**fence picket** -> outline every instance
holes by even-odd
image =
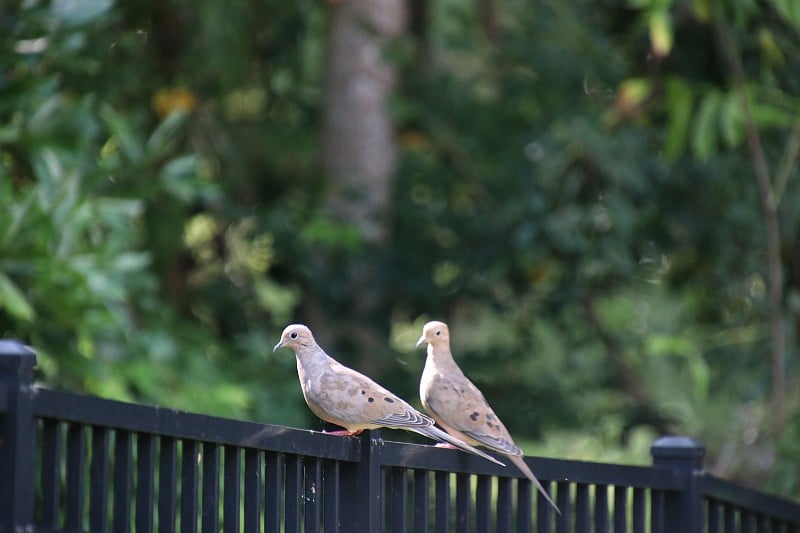
[[[114,463],[113,514],[113,528],[115,532],[126,533],[131,529],[131,510],[132,494],[131,490],[132,480],[132,458],[131,435],[128,431],[116,431],[114,442]]]
[[[171,437],[162,437],[159,443],[158,493],[158,533],[174,533],[176,524],[177,492],[177,444],[175,439]]]
[[[109,484],[109,433],[106,428],[94,426],[91,430],[91,453],[90,474],[89,503],[90,507],[89,514],[89,530],[95,532],[107,531],[108,526],[108,506]]]

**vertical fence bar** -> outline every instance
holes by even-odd
[[[547,532],[551,531],[550,527],[552,520],[552,516],[555,512],[550,504],[538,490],[537,492],[537,531]],[[542,484],[545,490],[550,494],[550,482],[544,481]]]
[[[304,497],[304,533],[318,533],[320,529],[321,505],[322,496],[320,492],[322,483],[322,458],[314,457],[316,458],[308,458],[305,462]]]
[[[497,477],[497,483],[498,489],[497,493],[496,512],[496,531],[499,533],[511,533],[512,516],[511,478],[506,477]]]
[[[533,510],[532,504],[533,486],[527,479],[517,479],[517,533],[531,533]]]
[[[589,489],[589,485],[580,482],[576,487],[575,514],[575,529],[576,533],[589,533],[590,529],[590,510]]]
[[[323,465],[323,511],[324,529],[325,533],[337,533],[340,529],[341,520],[339,515],[340,503],[340,495],[342,488],[340,482],[339,467],[339,461],[331,460],[324,460]]]
[[[58,524],[60,507],[61,469],[62,451],[63,443],[61,423],[53,419],[44,419],[42,424],[41,469],[40,477],[41,479],[42,509],[40,526],[44,529],[58,529]]]
[[[159,444],[158,509],[158,533],[171,533],[175,531],[176,523],[177,493],[177,444],[175,439],[170,437],[161,437]]]
[[[484,475],[479,475],[477,480],[476,493],[476,528],[478,533],[489,533],[492,515],[491,508],[491,495],[492,477]]]
[[[471,499],[471,474],[460,473],[456,475],[456,533],[468,533],[470,528],[471,507],[470,503]]]
[[[241,453],[238,447],[229,445],[224,448],[223,496],[223,530],[227,533],[238,533],[240,525],[240,503],[241,499],[240,488]]]
[[[191,440],[184,440],[181,444],[181,500],[180,525],[182,533],[196,533],[197,529],[198,515],[198,499],[199,487],[198,466],[199,446],[197,441]]]
[[[33,370],[36,364],[36,357],[33,352],[17,341],[2,340],[0,344],[0,423],[0,530],[15,531],[33,530],[34,521],[36,423],[33,414]]]
[[[132,494],[131,490],[132,480],[132,458],[131,435],[128,431],[119,431],[115,432],[114,457],[113,526],[115,532],[124,533],[130,531],[131,523],[131,508]]]
[[[725,533],[736,533],[736,508],[732,505],[728,504],[724,504],[723,511],[723,527]]]
[[[619,485],[614,485],[614,506],[613,513],[614,533],[625,533],[627,530],[627,520],[628,508],[627,501],[628,491],[627,487]]]
[[[556,533],[568,533],[569,531],[571,512],[570,508],[571,504],[570,484],[567,482],[558,482],[557,486],[556,503],[559,508],[560,512],[555,514],[556,526]]]
[[[637,487],[633,489],[633,508],[632,519],[633,533],[645,533],[646,515],[646,489]]]
[[[259,531],[260,517],[260,506],[262,494],[261,484],[262,478],[262,454],[258,449],[246,448],[244,454],[244,532]]]
[[[89,530],[95,532],[102,532],[108,529],[108,506],[109,484],[109,433],[106,428],[96,426],[91,429],[90,493],[89,498]]]
[[[152,532],[154,525],[154,491],[155,469],[155,437],[148,433],[137,433],[137,458],[136,502],[135,523],[137,533],[144,532]]]
[[[664,521],[665,519],[665,499],[664,492],[660,490],[651,490],[651,531],[654,533],[664,533],[665,527]]]
[[[706,509],[707,533],[720,533],[720,506],[718,501],[714,499],[708,499]]]
[[[275,453],[267,453],[265,461],[265,496],[264,529],[265,533],[277,533],[281,532],[281,511],[282,495],[284,487],[283,481],[284,477],[284,462],[283,455]]]
[[[428,516],[430,491],[429,481],[429,471],[422,469],[418,469],[414,471],[414,531],[418,533],[425,533],[428,529],[429,514]]]
[[[354,463],[348,462],[342,462],[340,473],[343,486],[349,487],[353,491],[350,497],[341,499],[342,508],[343,531],[355,531],[369,533],[380,531],[382,518],[384,492],[381,475],[382,470],[381,457],[381,450],[383,446],[379,430],[372,430],[363,432],[360,438],[361,453],[359,461]]]
[[[443,471],[437,471],[434,473],[435,487],[435,513],[434,520],[435,524],[434,528],[436,532],[444,532],[449,531],[450,523],[450,476],[449,472]]]
[[[693,439],[686,437],[670,436],[658,438],[653,444],[651,450],[654,466],[674,469],[684,476],[684,489],[680,491],[668,492],[665,496],[665,513],[670,521],[670,528],[687,533],[701,533],[703,529],[702,492],[701,488],[704,451],[704,447]]]
[[[217,533],[219,528],[219,501],[220,447],[216,444],[205,442],[202,448],[202,504],[201,525],[203,533]]]
[[[84,507],[86,500],[85,494],[86,482],[86,435],[85,426],[78,424],[71,424],[67,429],[66,476],[66,509],[65,528],[69,530],[83,530],[83,521]]]
[[[392,533],[405,533],[407,529],[408,495],[407,484],[407,474],[405,468],[396,467],[391,469],[391,488],[392,510]]]
[[[740,522],[739,527],[740,533],[753,533],[754,530],[753,525],[753,516],[752,512],[746,509],[740,509],[739,513],[740,517]]]
[[[303,478],[303,457],[296,455],[288,455],[285,462],[284,509],[285,521],[284,525],[286,533],[299,533],[301,529],[301,511],[303,495],[303,490],[302,486]]]
[[[608,514],[608,485],[595,485],[594,521],[595,533],[608,533],[609,529]]]
[[[767,533],[768,529],[768,523],[767,519],[765,515],[758,513],[755,518],[756,522],[755,528],[756,533]]]

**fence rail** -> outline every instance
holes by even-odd
[[[34,354],[19,343],[0,340],[0,533],[33,531],[286,532],[502,532],[688,533],[747,532],[800,533],[800,504],[741,487],[703,472],[703,447],[687,437],[665,437],[653,443],[653,466],[645,467],[537,458],[525,458],[549,492],[553,490],[562,514],[558,515],[513,467],[503,468],[469,454],[430,446],[384,441],[376,430],[357,438],[344,438],[308,431],[227,419],[42,389],[33,387]]]

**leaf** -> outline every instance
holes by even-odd
[[[72,25],[76,26],[85,24],[99,17],[113,6],[113,0],[53,0],[50,10],[52,16],[60,22],[68,25]]]
[[[702,162],[707,162],[710,157],[714,154],[717,144],[718,131],[717,128],[719,112],[722,101],[720,93],[716,91],[712,91],[703,98],[698,111],[692,138],[692,148],[695,156]]]
[[[648,19],[649,32],[653,53],[658,57],[663,57],[669,54],[671,50],[673,42],[673,31],[671,19],[669,12],[665,9],[658,9],[651,12]]]
[[[732,91],[724,96],[720,111],[719,120],[720,129],[724,140],[727,146],[731,148],[739,145],[744,138],[745,130],[745,120],[742,108],[740,96],[737,91]]]
[[[143,143],[129,125],[127,120],[110,106],[104,105],[100,111],[101,116],[111,133],[118,141],[120,147],[130,162],[137,162],[141,160],[143,155]]]
[[[161,122],[151,135],[147,142],[146,146],[147,150],[151,152],[160,153],[168,149],[170,143],[174,140],[176,133],[187,121],[188,114],[179,110],[171,113]]]
[[[771,0],[769,1],[785,21],[793,25],[798,29],[800,29],[800,3],[795,0]]]
[[[195,179],[197,168],[197,157],[193,155],[188,155],[173,159],[163,167],[161,175],[166,191],[186,204],[198,196],[199,192],[199,187]]]
[[[33,308],[21,290],[6,276],[0,273],[0,306],[4,307],[10,315],[22,320],[30,322],[36,316]]]
[[[691,90],[685,82],[678,78],[670,78],[666,83],[666,109],[669,119],[666,132],[665,151],[668,158],[675,158],[681,154],[686,143],[692,112],[693,96]]]

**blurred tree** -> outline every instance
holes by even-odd
[[[319,242],[315,259],[316,270],[306,308],[308,317],[318,325],[316,332],[333,341],[345,341],[344,346],[357,345],[361,354],[373,352],[385,343],[386,327],[376,329],[371,317],[386,310],[377,269],[381,266],[370,257],[378,244],[386,241],[393,181],[396,170],[396,143],[387,101],[395,81],[395,69],[383,59],[382,48],[404,28],[404,2],[400,0],[345,0],[330,4],[329,23],[325,52],[324,106],[322,168],[327,178],[320,223],[338,225],[353,232],[353,245],[342,251]],[[359,361],[361,368],[375,372],[377,359],[363,357]]]

